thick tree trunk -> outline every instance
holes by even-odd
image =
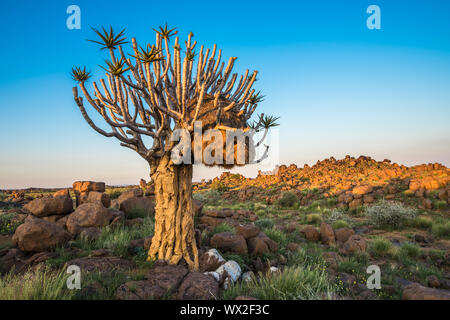
[[[155,214],[155,231],[148,254],[148,260],[164,260],[172,264],[177,264],[183,257],[190,269],[198,270],[198,252],[195,239],[194,224],[194,213],[192,203],[192,165],[174,165],[170,158],[170,153],[161,158],[150,163],[151,169],[151,177],[154,182],[156,199]]]

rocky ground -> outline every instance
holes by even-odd
[[[378,162],[368,157],[355,158],[348,156],[340,161],[332,158],[319,161],[312,167],[282,166],[273,174],[260,174],[254,179],[228,173],[212,180],[195,184],[196,238],[200,248],[200,271],[191,273],[184,265],[175,266],[146,262],[146,253],[151,243],[154,224],[153,186],[142,181],[139,186],[116,188],[97,182],[75,182],[72,189],[54,190],[33,189],[0,191],[0,299],[308,299],[450,299],[450,170],[438,163],[409,167],[392,163],[388,160]],[[79,265],[82,273],[82,290],[69,290],[66,286],[68,265]],[[369,290],[366,285],[369,265],[379,266],[381,273],[381,289]]]

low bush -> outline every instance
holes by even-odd
[[[327,223],[332,225],[336,222],[339,221],[343,221],[347,223],[347,225],[351,226],[352,225],[352,221],[351,219],[345,211],[344,209],[339,208],[335,208],[327,215],[326,220]]]
[[[348,223],[346,222],[348,221],[342,220],[338,220],[333,223],[332,224],[333,229],[348,228],[350,227]]]
[[[238,296],[251,296],[259,299],[268,300],[302,300],[323,299],[325,297],[331,299],[334,289],[328,280],[326,271],[323,269],[314,269],[311,267],[288,267],[279,273],[268,274],[258,278],[254,278],[248,282],[239,282],[233,285],[228,290],[224,291],[223,298],[227,300],[234,299]]]
[[[421,252],[421,248],[418,246],[414,244],[410,243],[403,243],[401,247],[400,248],[400,254],[411,258],[415,258],[419,257]]]
[[[277,199],[276,204],[281,207],[284,208],[291,208],[296,206],[299,202],[299,200],[296,194],[292,192],[288,191],[286,191],[281,194],[280,198]]]
[[[124,226],[113,228],[109,226],[103,228],[100,237],[95,242],[87,241],[81,238],[77,239],[78,246],[84,250],[90,250],[106,248],[112,250],[114,255],[121,257],[129,255],[127,250],[131,241],[148,237],[153,235],[154,231],[154,220],[150,217],[145,217],[142,225],[128,227]]]
[[[16,217],[16,213],[10,213],[8,214],[4,214],[0,215],[0,234],[4,234],[9,235],[14,234],[17,228],[17,227],[23,223],[16,219],[13,219]]]
[[[378,203],[367,208],[365,213],[368,218],[370,224],[377,227],[384,227],[396,229],[403,227],[407,222],[415,217],[417,213],[417,210],[407,207],[400,203],[394,202],[390,202],[383,200]]]
[[[205,205],[217,205],[222,199],[221,193],[219,191],[215,190],[206,190],[204,191],[200,191],[193,193],[193,198],[200,201]]]
[[[432,223],[431,219],[424,217],[420,216],[413,219],[412,218],[408,224],[413,227],[423,229],[427,229],[431,228],[432,224]]]
[[[64,270],[56,271],[51,270],[49,267],[44,267],[40,266],[33,271],[30,270],[23,274],[15,274],[14,272],[10,272],[2,277],[0,277],[0,300],[69,300],[73,298],[77,290],[69,290],[67,287],[66,282],[69,275]]]
[[[446,221],[440,219],[432,223],[431,231],[434,236],[441,238],[450,238],[450,221]]]
[[[288,238],[286,234],[283,232],[279,230],[274,228],[269,228],[271,229],[263,229],[263,232],[271,239],[276,242],[280,245],[286,245],[287,243]]]
[[[369,242],[369,252],[374,255],[380,257],[386,256],[388,254],[392,247],[392,243],[388,239],[381,237],[377,237]]]
[[[321,223],[322,221],[322,215],[317,213],[312,213],[314,214],[308,214],[306,217],[306,222],[310,224],[315,224],[317,225]]]
[[[260,219],[254,222],[256,223],[254,223],[258,228],[263,229],[269,229],[273,227],[274,225],[274,221],[272,219],[268,218],[263,218],[265,219]]]
[[[209,235],[211,236],[218,233],[227,232],[235,233],[235,228],[232,226],[226,223],[221,223],[213,228]]]

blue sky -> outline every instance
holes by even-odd
[[[67,186],[79,179],[100,180],[112,184],[130,184],[148,176],[148,164],[132,151],[121,147],[117,141],[100,136],[86,124],[72,98],[71,89],[74,84],[69,75],[72,66],[85,65],[97,76],[103,75],[99,66],[108,55],[86,39],[96,38],[90,27],[112,26],[117,29],[126,28],[126,35],[136,37],[139,42],[152,42],[155,38],[152,29],[165,23],[177,27],[183,39],[191,30],[200,44],[211,46],[215,43],[223,50],[224,57],[238,56],[236,70],[257,69],[261,73],[255,87],[267,96],[258,111],[281,116],[279,155],[281,163],[311,164],[326,157],[337,157],[367,155],[379,160],[386,158],[408,165],[432,162],[450,165],[450,34],[450,1],[351,0],[341,1],[173,1],[169,4],[164,1],[29,1],[0,2],[0,31],[4,45],[0,51],[0,65],[3,75],[0,79],[0,188]],[[81,9],[81,30],[67,30],[66,25],[66,7],[76,3]],[[373,3],[381,8],[381,30],[369,30],[366,26],[366,8]],[[220,172],[214,169],[195,168],[195,179],[209,178]],[[238,170],[248,175],[254,175],[257,167]]]

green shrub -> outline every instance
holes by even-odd
[[[344,209],[340,208],[334,208],[329,214],[326,218],[326,222],[329,224],[333,225],[336,221],[344,221],[350,226],[352,225],[351,220],[347,213],[346,213]]]
[[[322,218],[321,214],[317,213],[312,213],[314,214],[308,214],[306,217],[306,219],[307,223],[312,224],[316,224],[316,225],[321,223],[322,222]]]
[[[298,204],[299,200],[296,194],[290,191],[286,191],[281,194],[280,198],[277,199],[276,204],[281,207],[286,208],[291,208]]]
[[[339,220],[335,221],[332,225],[333,229],[348,228],[350,227],[348,223],[346,222],[348,221],[342,220]]]
[[[235,233],[235,228],[232,226],[226,223],[222,223],[214,227],[212,231],[210,232],[210,236],[211,236],[218,233],[227,232]]]
[[[440,238],[449,238],[450,236],[450,221],[446,221],[438,220],[432,223],[432,234]]]
[[[369,242],[369,251],[376,256],[386,256],[391,249],[392,247],[392,243],[388,239],[381,237],[377,237]]]
[[[447,201],[443,200],[434,200],[433,203],[433,208],[440,210],[446,209],[448,206]]]
[[[222,199],[221,193],[219,191],[215,190],[203,190],[205,191],[200,191],[193,193],[193,198],[200,201],[205,205],[217,205]]]
[[[423,229],[427,229],[431,228],[432,224],[432,221],[428,218],[420,216],[410,220],[409,225],[411,225],[413,227]]]
[[[399,228],[404,226],[406,222],[415,217],[417,213],[416,209],[405,207],[400,203],[394,202],[390,202],[383,200],[378,203],[367,208],[366,211],[366,216],[368,217],[369,223],[377,227]]]
[[[7,198],[7,195],[1,192],[0,193],[0,201],[2,201]]]
[[[259,299],[268,300],[302,300],[323,299],[323,293],[327,297],[331,299],[334,290],[332,285],[328,282],[326,270],[322,269],[314,269],[310,267],[288,267],[279,273],[268,274],[259,278],[254,278],[248,282],[239,282],[233,285],[223,293],[223,298],[226,300],[234,299],[238,296],[251,296]]]
[[[7,214],[4,214],[0,215],[0,234],[4,234],[9,235],[14,234],[17,228],[17,227],[23,223],[16,219],[13,218],[15,218],[17,214],[15,213],[11,213]]]
[[[338,202],[337,198],[335,197],[329,197],[331,198],[327,198],[326,202],[328,206],[335,206]]]
[[[128,227],[124,226],[120,227],[112,228],[108,226],[102,229],[102,233],[96,241],[92,242],[79,238],[77,241],[79,247],[87,251],[91,250],[104,248],[112,250],[114,255],[121,257],[129,255],[127,250],[131,241],[148,237],[153,235],[154,231],[154,220],[150,217],[145,217],[142,225]]]
[[[263,210],[267,208],[267,204],[262,203],[258,202],[254,203],[254,210]]]
[[[115,299],[116,292],[119,286],[128,281],[135,280],[142,280],[139,275],[134,274],[132,279],[123,272],[97,272],[90,272],[84,275],[82,279],[82,286],[81,290],[72,290],[77,292],[73,300],[111,300]],[[96,288],[93,291],[90,287]]]
[[[274,221],[272,219],[268,218],[263,218],[265,219],[260,219],[256,221],[255,222],[254,224],[260,229],[269,229],[273,227],[274,225]]]
[[[411,258],[416,258],[420,256],[421,251],[420,247],[414,244],[410,243],[403,243],[400,249],[400,254]]]
[[[54,268],[63,266],[63,265],[74,257],[74,256],[73,252],[62,247],[55,248],[55,252],[59,255],[54,258],[51,258],[45,261],[45,264],[49,266]]]
[[[10,272],[2,277],[0,277],[0,300],[69,300],[73,298],[77,290],[70,290],[67,288],[66,281],[69,276],[64,269],[56,272],[47,267],[41,267],[36,268],[34,271],[28,271],[24,274],[16,274]]]
[[[356,253],[354,254],[350,257],[339,262],[338,265],[338,271],[341,272],[358,275],[365,274],[366,269],[368,264],[369,258],[366,252],[362,252],[360,253]]]
[[[287,235],[283,232],[279,230],[274,228],[269,228],[271,229],[263,229],[263,232],[271,239],[276,242],[280,245],[285,245],[287,241]]]

